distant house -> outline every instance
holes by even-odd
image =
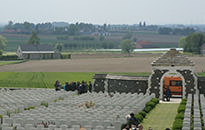
[[[38,45],[30,44],[21,44],[20,46],[19,44],[17,51],[17,55],[19,59],[58,59],[60,58],[60,54],[56,53],[55,52],[52,46],[47,44]]]
[[[201,55],[205,55],[205,42],[201,47]]]

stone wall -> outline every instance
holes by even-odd
[[[187,98],[188,94],[192,93],[193,94],[196,92],[195,87],[195,80],[194,75],[195,77],[194,72],[193,74],[191,70],[177,70],[177,72],[178,72],[184,77],[185,81],[185,90],[186,96]]]
[[[115,92],[124,93],[122,92],[129,93],[143,93],[145,94],[147,90],[148,86],[148,80],[128,80],[112,79],[108,79],[108,92]]]
[[[103,92],[107,91],[108,92],[131,93],[143,93],[145,94],[148,88],[148,77],[143,77],[125,76],[113,76],[102,74],[96,74],[94,77],[94,91],[97,92]]]
[[[105,82],[107,74],[95,74],[94,78],[93,76],[94,80],[94,86],[93,91],[98,92],[104,92],[105,90]]]
[[[160,93],[160,83],[162,76],[169,70],[154,70],[152,75],[151,76],[151,80],[150,78],[151,82],[150,80],[151,83],[150,87],[151,87],[149,91],[151,92],[149,93],[155,93],[156,97],[158,97],[159,99]]]
[[[199,93],[201,94],[205,94],[205,77],[198,77],[198,85]]]

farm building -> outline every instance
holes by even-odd
[[[155,93],[156,97],[163,99],[164,92],[168,86],[169,87],[173,93],[173,95],[183,97],[181,98],[186,98],[188,94],[203,93],[201,92],[205,89],[201,86],[204,82],[204,79],[197,77],[194,70],[194,63],[187,58],[178,51],[175,49],[171,49],[153,62],[152,63],[152,71],[151,75],[146,77],[126,76],[121,76],[101,74],[96,74],[94,77],[94,91],[98,92],[101,91],[114,92],[137,93],[145,93],[143,94],[150,93]]]
[[[201,55],[205,55],[205,45],[204,43],[201,47]]]
[[[19,59],[58,59],[60,58],[60,54],[56,53],[55,52],[52,46],[50,45],[45,44],[41,45],[27,44],[21,44],[20,46],[19,44],[17,51],[17,55]]]

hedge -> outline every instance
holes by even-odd
[[[144,110],[143,110],[133,116],[136,116],[134,117],[138,119],[138,123],[140,124],[149,112],[159,103],[159,99],[157,98],[153,98],[152,100],[146,103]],[[124,128],[126,124],[122,124],[121,127],[122,130]]]
[[[175,116],[175,120],[172,126],[172,130],[181,130],[183,126],[184,113],[186,108],[186,99],[182,99],[182,100],[178,108],[176,118]]]
[[[0,60],[18,60],[18,56],[16,55],[0,55]]]
[[[71,54],[61,54],[60,57],[61,55],[61,59],[71,59]]]
[[[151,101],[147,102],[145,107],[144,110],[140,111],[139,113],[134,116],[138,119],[139,123],[141,123],[146,116],[151,110],[155,108],[155,106],[159,103],[159,99],[157,98],[153,98]]]

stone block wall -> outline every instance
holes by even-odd
[[[162,76],[169,70],[154,70],[154,71],[151,77],[151,84],[150,93],[155,93],[156,97],[159,98],[160,94],[160,83]]]
[[[205,94],[205,77],[198,77],[198,85],[199,93],[201,94]]]
[[[148,80],[128,80],[112,79],[108,79],[108,92],[115,92],[124,93],[122,92],[129,93],[143,93],[145,94],[147,90],[148,86]]]
[[[94,87],[93,91],[96,92],[104,92],[105,90],[105,82],[107,74],[95,74],[94,78],[93,76],[94,80]]]
[[[195,83],[194,72],[193,74],[191,70],[177,70],[177,72],[178,72],[184,77],[185,83],[185,90],[186,96],[187,98],[188,94],[192,93],[193,95],[196,91],[194,87],[196,86],[195,85]]]
[[[143,93],[145,94],[148,88],[148,77],[140,77],[144,79],[139,79],[139,77],[132,77],[133,80],[127,79],[122,79],[118,78],[114,79],[107,78],[107,75],[103,74],[96,74],[94,77],[94,91],[97,92],[106,92],[104,91],[111,92],[128,93]],[[126,76],[124,76],[127,78],[130,78]]]

